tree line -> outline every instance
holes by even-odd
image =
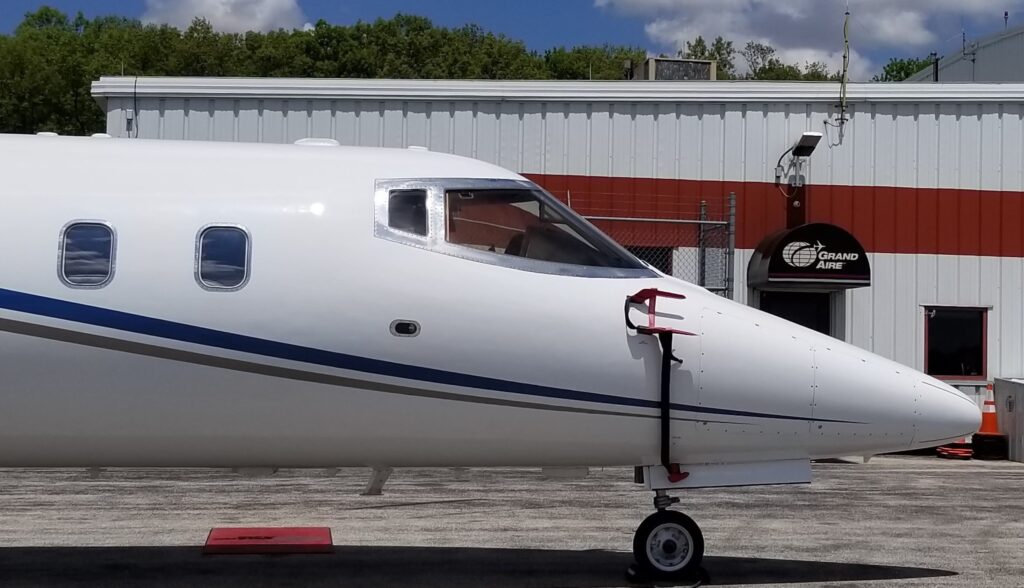
[[[830,70],[825,63],[818,61],[801,64],[784,62],[773,47],[756,41],[750,41],[741,49],[736,49],[732,41],[717,36],[710,44],[700,35],[692,41],[688,41],[678,52],[679,57],[694,59],[717,60],[718,79],[774,80],[779,81],[841,81],[843,76],[840,70]],[[880,74],[873,76],[871,82],[899,82],[930,66],[935,57],[919,58],[890,58]],[[745,62],[746,70],[740,74],[736,61],[741,58]]]
[[[359,78],[611,80],[628,77],[628,64],[639,66],[647,56],[643,48],[617,45],[557,47],[541,52],[529,50],[524,43],[471,25],[452,28],[438,27],[425,17],[402,14],[387,19],[337,26],[321,20],[308,30],[281,30],[269,32],[226,33],[215,31],[208,21],[197,19],[185,30],[118,16],[85,17],[80,13],[73,18],[56,9],[45,6],[28,14],[11,35],[0,35],[0,133],[32,133],[45,130],[66,134],[87,134],[104,130],[105,116],[90,95],[91,82],[104,75],[175,76],[225,76]],[[717,59],[720,78],[828,80],[839,76],[818,62],[801,65],[783,63],[770,46],[749,42],[742,51],[734,51],[732,42],[717,38],[709,46],[700,36],[678,52],[684,58]],[[736,72],[737,54],[747,61],[748,73],[740,77]]]
[[[827,65],[819,61],[802,64],[785,62],[778,55],[774,48],[766,44],[750,40],[742,49],[735,48],[733,41],[718,36],[709,44],[702,36],[698,36],[695,40],[686,42],[684,47],[678,51],[678,57],[717,61],[717,78],[722,79],[773,80],[778,81],[841,81],[843,76],[841,71],[829,69]],[[746,71],[740,74],[737,64],[737,58],[742,58],[746,65]]]
[[[11,36],[0,36],[0,132],[30,133],[44,130],[70,134],[87,134],[105,129],[104,116],[90,95],[91,82],[104,75],[177,76],[247,76],[270,77],[464,79],[623,79],[625,62],[641,63],[646,54],[642,48],[612,45],[554,48],[542,53],[529,50],[522,42],[489,32],[474,24],[451,29],[435,26],[425,17],[400,14],[395,17],[345,26],[319,21],[311,30],[281,30],[269,32],[226,33],[215,31],[208,21],[197,19],[184,31],[168,25],[144,24],[137,20],[116,16],[70,18],[56,9],[44,7],[27,15]]]

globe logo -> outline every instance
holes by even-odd
[[[790,266],[801,268],[805,268],[814,264],[817,259],[819,250],[823,247],[809,244],[805,242],[791,242],[784,247],[783,252],[783,258]]]

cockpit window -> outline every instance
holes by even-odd
[[[556,263],[587,266],[625,268],[643,268],[642,263],[546,193],[534,190],[498,189],[450,190],[445,193],[446,237],[449,243],[494,253]]]
[[[427,236],[427,211],[426,202],[427,194],[425,190],[395,190],[390,193],[388,208],[388,223],[390,228],[405,232],[423,236]]]

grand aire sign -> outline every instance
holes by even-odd
[[[818,286],[831,289],[854,288],[870,285],[870,263],[863,248],[853,235],[838,226],[824,223],[811,223],[773,234],[763,240],[756,249],[748,267],[748,283],[754,287],[775,287]]]

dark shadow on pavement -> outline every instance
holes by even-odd
[[[328,586],[491,587],[555,587],[599,588],[628,585],[624,573],[633,560],[631,554],[619,552],[481,548],[336,546],[334,554],[271,556],[227,555],[203,556],[199,547],[24,547],[0,548],[0,584],[3,588],[52,586],[101,587],[193,587]],[[955,576],[955,572],[918,568],[755,558],[707,557],[704,563],[707,585],[777,584],[834,581],[864,581]]]

